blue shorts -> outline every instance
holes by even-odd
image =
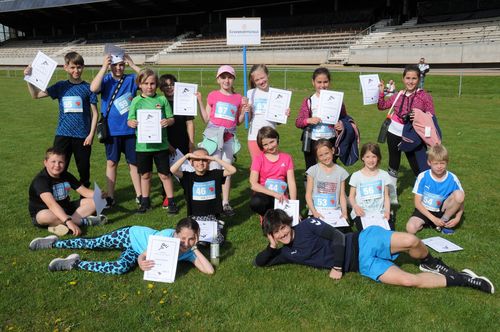
[[[125,136],[111,136],[107,143],[105,144],[106,158],[108,160],[118,163],[120,159],[121,153],[124,153],[128,164],[136,165],[137,161],[135,148],[136,142],[136,135],[127,135]]]
[[[391,254],[390,244],[393,231],[390,231],[378,226],[370,226],[362,231],[359,236],[359,270],[360,274],[373,280],[379,282],[379,277],[387,271],[390,266],[394,265],[393,261],[399,256],[399,253]]]

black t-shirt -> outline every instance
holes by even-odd
[[[173,125],[167,128],[168,138],[169,144],[173,146],[171,147],[178,148],[183,154],[187,154],[189,151],[189,137],[187,131],[186,122],[195,119],[191,116],[174,115],[174,119],[175,121]],[[173,111],[173,101],[169,101],[170,105]]]
[[[53,195],[55,200],[62,206],[70,202],[69,192],[71,188],[75,190],[79,188],[81,184],[71,173],[64,171],[59,178],[52,178],[44,167],[34,178],[29,188],[29,213],[33,218],[40,211],[48,208],[47,206],[40,197],[41,193],[49,192]]]
[[[224,170],[217,169],[213,170],[209,170],[202,176],[198,175],[194,172],[188,172],[184,171],[181,180],[181,185],[183,186],[185,198],[187,203],[188,216],[202,216],[213,215],[218,216],[222,211],[222,186],[225,182],[225,178],[223,175]]]

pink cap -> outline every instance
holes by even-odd
[[[233,68],[231,66],[227,65],[220,66],[217,72],[216,78],[218,78],[221,74],[226,73],[228,73],[232,75],[236,78],[235,72]]]

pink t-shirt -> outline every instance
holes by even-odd
[[[266,180],[271,179],[276,180],[280,180],[286,182],[288,170],[293,170],[294,166],[292,158],[289,154],[280,152],[277,161],[273,162],[266,158],[262,151],[257,157],[252,160],[251,170],[254,171],[259,172],[259,184],[265,186]]]
[[[239,113],[239,108],[241,104],[242,95],[236,93],[228,96],[223,94],[218,90],[210,92],[207,98],[207,102],[211,109],[210,116],[210,122],[215,125],[220,126],[227,128],[232,128],[236,126]]]

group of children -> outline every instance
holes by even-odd
[[[107,206],[113,206],[116,168],[122,152],[126,156],[139,207],[138,212],[143,213],[151,208],[150,189],[153,161],[156,166],[165,194],[164,205],[172,215],[179,211],[173,200],[172,174],[179,178],[187,204],[188,218],[182,219],[175,230],[156,231],[146,227],[126,227],[94,239],[59,240],[55,235],[33,240],[29,249],[62,248],[115,248],[123,251],[116,264],[108,262],[84,262],[76,254],[52,261],[48,269],[55,271],[75,268],[106,273],[125,273],[137,263],[145,271],[155,264],[145,259],[146,235],[159,234],[181,238],[180,258],[191,261],[202,272],[212,274],[213,268],[196,246],[199,234],[198,221],[217,221],[220,215],[232,216],[235,212],[229,204],[231,177],[236,171],[232,163],[241,146],[236,135],[236,127],[244,121],[246,113],[249,117],[248,148],[252,159],[249,180],[253,194],[250,200],[250,208],[260,215],[262,228],[271,245],[255,259],[258,266],[277,264],[276,242],[293,246],[301,242],[294,239],[302,228],[321,226],[322,231],[309,230],[331,242],[328,264],[313,260],[300,263],[321,267],[332,263],[330,276],[338,280],[344,272],[362,270],[361,251],[362,238],[385,238],[385,246],[398,251],[409,250],[412,256],[432,265],[431,272],[444,273],[445,279],[424,275],[423,283],[405,282],[407,274],[385,262],[378,271],[363,274],[383,282],[410,286],[431,287],[450,285],[450,278],[460,278],[461,285],[480,284],[477,288],[490,292],[494,291],[493,285],[469,271],[458,275],[441,262],[431,257],[423,244],[411,234],[384,233],[376,227],[363,228],[361,219],[368,214],[377,214],[394,226],[389,196],[390,175],[379,168],[381,153],[378,144],[366,143],[361,150],[362,169],[352,174],[349,181],[350,191],[347,199],[345,182],[349,177],[347,171],[336,163],[337,158],[348,166],[357,161],[357,124],[347,115],[344,104],[337,125],[324,124],[317,115],[320,91],[329,88],[331,78],[327,68],[317,68],[311,80],[316,93],[305,99],[295,123],[297,127],[309,131],[312,139],[304,154],[306,166],[306,199],[310,217],[292,229],[288,217],[273,208],[275,198],[280,202],[298,199],[292,156],[279,150],[279,135],[275,124],[264,117],[269,91],[268,71],[265,65],[254,65],[250,72],[251,89],[245,98],[234,92],[235,70],[230,66],[220,66],[216,76],[220,89],[208,94],[206,108],[201,101],[201,94],[197,94],[201,115],[207,125],[198,148],[194,144],[194,118],[174,117],[172,110],[173,86],[176,80],[172,75],[157,76],[151,69],[139,69],[128,56],[113,63],[110,56],[106,56],[102,67],[91,85],[81,80],[83,58],[72,51],[65,58],[69,80],[57,83],[43,92],[28,83],[29,91],[34,98],[49,96],[59,99],[60,117],[53,148],[47,150],[44,168],[30,186],[30,214],[35,225],[51,227],[51,231],[60,237],[70,231],[75,235],[80,235],[79,226],[104,224],[107,220],[104,216],[89,216],[95,209],[89,184],[90,149],[97,122],[96,93],[101,93],[103,99],[101,113],[107,118],[110,134],[106,146],[108,189]],[[413,235],[425,226],[447,229],[457,227],[463,211],[464,194],[457,177],[446,169],[448,158],[446,149],[441,145],[434,145],[428,152],[429,170],[418,175],[414,188],[416,208],[405,229]],[[138,125],[137,114],[140,109],[161,109],[162,143],[138,143],[134,131]],[[359,236],[341,235],[332,227],[324,226],[322,208],[339,209],[339,217],[348,220],[348,204],[352,208],[350,216],[360,232]],[[71,155],[75,154],[81,182],[66,171]],[[171,166],[168,161],[176,147],[185,155]],[[68,192],[71,187],[83,196],[79,202],[70,202]],[[137,75],[124,75],[125,61],[133,68]],[[195,172],[182,171],[181,167],[188,159]],[[385,261],[394,259],[395,252],[388,255],[379,258]],[[359,262],[354,262],[358,249],[351,249],[359,242]],[[344,253],[353,265],[345,266]],[[158,86],[166,96],[157,95]],[[279,262],[295,261],[289,257]],[[349,255],[346,246],[355,253]],[[134,88],[140,91],[136,97]],[[105,74],[109,66],[111,73]]]

